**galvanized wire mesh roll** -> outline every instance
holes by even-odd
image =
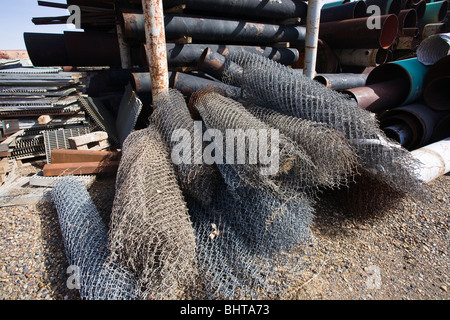
[[[52,191],[52,197],[56,206],[66,254],[68,261],[74,272],[74,276],[79,278],[73,279],[75,284],[79,283],[80,298],[90,300],[121,300],[140,299],[133,275],[126,269],[110,259],[108,232],[85,186],[77,179],[73,177],[68,177],[60,180],[56,183]]]
[[[319,172],[323,173],[324,181],[323,186],[331,188],[347,185],[352,175],[357,163],[357,157],[354,150],[342,133],[335,130],[330,126],[324,123],[316,122],[285,115],[272,110],[251,104],[245,108],[255,116],[271,126],[280,130],[280,132],[289,137],[305,150],[312,160]]]
[[[177,130],[184,130],[190,140],[189,146],[190,154],[180,163],[174,161],[173,157],[178,155],[172,155],[172,160],[175,164],[175,168],[180,185],[183,191],[189,195],[204,203],[210,203],[215,189],[215,183],[219,177],[219,173],[216,166],[206,164],[201,160],[203,150],[202,146],[196,147],[195,134],[195,126],[194,121],[191,116],[185,100],[182,94],[175,90],[170,90],[156,96],[153,102],[154,108],[151,118],[164,138],[172,153],[175,145],[179,144],[178,137],[173,133]],[[200,134],[202,134],[202,128],[200,127]],[[200,162],[195,160],[200,158]],[[182,158],[187,155],[181,155]]]
[[[243,68],[243,74],[236,75],[241,78],[242,97],[259,105],[290,116],[328,124],[338,131],[343,132],[354,148],[359,158],[359,165],[368,173],[398,191],[405,192],[416,192],[420,189],[421,183],[417,178],[416,171],[418,164],[405,149],[395,142],[388,139],[379,126],[377,121],[372,113],[359,108],[343,95],[322,85],[315,81],[309,79],[299,72],[260,56],[249,53],[240,53],[238,54],[230,54],[229,58]],[[224,70],[224,80],[234,77],[228,70]]]
[[[264,190],[242,185],[238,190],[231,191],[224,182],[218,189],[218,194],[209,206],[201,206],[198,202],[187,199],[196,234],[200,278],[194,295],[210,299],[250,299],[279,298],[302,272],[308,247],[312,238],[309,228],[312,222],[313,210],[309,201],[304,199],[301,195],[288,201],[281,200]],[[239,179],[236,175],[233,179]]]
[[[193,284],[197,273],[196,246],[194,232],[185,201],[177,180],[176,174],[171,162],[168,148],[155,125],[151,123],[148,128],[134,132],[128,136],[123,145],[121,162],[118,171],[116,181],[116,193],[111,218],[110,234],[111,250],[113,254],[113,259],[120,262],[134,273],[143,297],[147,299],[180,299],[184,294],[186,289]]]
[[[216,92],[206,91],[194,94],[190,102],[198,111],[207,129],[219,131],[221,137],[214,137],[215,151],[221,154],[215,156],[219,169],[230,187],[238,188],[241,182],[258,188],[264,187],[281,197],[288,199],[299,192],[313,195],[326,180],[305,150],[289,137],[279,132],[279,130],[262,121],[253,115],[240,103],[232,99],[226,97]],[[236,173],[240,179],[228,179],[227,171],[231,174]],[[274,155],[272,161],[264,161],[261,156]]]

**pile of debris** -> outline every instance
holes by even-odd
[[[170,90],[154,93],[150,73],[152,61],[146,42],[149,26],[145,0],[113,1],[92,1],[68,0],[67,5],[39,1],[40,5],[65,9],[72,5],[80,7],[81,26],[86,32],[66,32],[62,35],[25,33],[25,40],[33,67],[31,74],[5,75],[10,82],[26,78],[26,86],[33,84],[33,74],[41,84],[40,90],[21,88],[31,103],[41,103],[38,116],[61,116],[62,110],[83,114],[87,132],[74,132],[72,127],[42,128],[46,159],[42,175],[59,177],[52,194],[57,208],[69,262],[80,265],[82,299],[175,299],[179,298],[230,299],[280,297],[302,270],[305,255],[309,254],[315,204],[323,191],[335,192],[344,197],[350,212],[384,211],[387,205],[405,195],[421,195],[422,185],[450,170],[448,150],[450,109],[445,88],[449,77],[448,2],[386,0],[342,1],[326,4],[321,11],[316,77],[311,79],[303,75],[308,4],[302,1],[164,0],[164,25]],[[278,139],[280,145],[279,166],[274,174],[263,174],[271,169],[267,163],[240,163],[236,151],[222,148],[219,139],[235,129],[235,140],[243,142],[245,156],[262,152],[246,143],[263,139],[256,131],[270,133],[265,143]],[[104,226],[83,184],[70,176],[96,175],[100,173],[117,173],[110,225]],[[35,24],[65,23],[70,17],[33,18]],[[190,136],[182,151],[174,139],[181,131]],[[12,141],[20,147],[15,136],[7,145],[11,157],[15,156]],[[369,16],[374,4],[380,11],[378,16]],[[57,110],[67,98],[75,101]],[[68,66],[72,72],[62,72],[60,68]],[[19,106],[26,111],[35,110],[28,106]],[[380,25],[369,29],[371,22]],[[54,48],[50,53],[41,47]]]

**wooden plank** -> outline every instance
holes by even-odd
[[[97,131],[99,132],[93,132],[88,134],[75,137],[68,138],[68,140],[69,144],[72,149],[78,149],[82,146],[97,142],[103,141],[108,139],[108,135],[107,133],[102,131]]]
[[[121,157],[121,152],[115,151],[104,151],[84,150],[62,149],[53,149],[51,156],[51,163],[55,164],[62,163],[69,163],[90,162],[113,161],[120,161]]]
[[[46,164],[43,169],[43,174],[45,177],[54,176],[80,175],[90,174],[109,173],[116,173],[119,166],[120,161],[106,161],[104,162],[86,162],[74,163],[50,164]]]

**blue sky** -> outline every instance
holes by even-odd
[[[68,11],[64,9],[51,8],[38,6],[38,0],[0,0],[0,50],[21,50],[26,49],[23,38],[23,32],[30,32],[55,33],[61,33],[66,30],[70,30],[70,27],[65,25],[44,25],[38,26],[33,24],[31,20],[34,17],[40,17],[61,16],[68,15]],[[66,3],[64,0],[52,0],[49,2]]]

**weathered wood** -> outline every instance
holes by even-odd
[[[83,175],[88,174],[111,173],[116,173],[120,162],[118,161],[105,161],[103,162],[84,162],[74,163],[46,164],[43,169],[43,174],[45,177],[54,176]]]
[[[84,150],[62,149],[53,149],[51,156],[51,163],[55,164],[62,163],[92,162],[111,161],[120,161],[121,157],[121,152],[113,151],[104,151]]]
[[[97,151],[100,147],[99,148],[100,143],[108,139],[108,135],[107,133],[102,131],[97,131],[99,132],[94,132],[84,135],[68,138],[68,140],[69,144],[72,149],[85,150],[92,149],[88,146],[91,144],[97,144],[91,148],[96,147]],[[109,147],[109,143],[104,143],[101,145],[103,149]]]

